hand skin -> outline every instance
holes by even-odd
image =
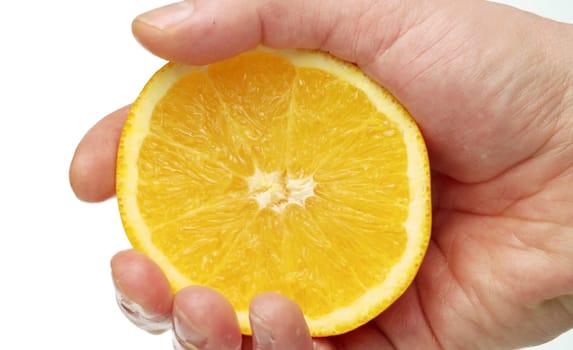
[[[119,253],[111,261],[114,281],[124,299],[146,311],[140,319],[148,323],[173,318],[176,349],[190,349],[189,343],[200,349],[509,349],[542,343],[573,327],[573,27],[500,5],[477,0],[320,0],[196,0],[168,6],[139,16],[133,23],[133,33],[140,43],[154,54],[170,60],[190,64],[204,64],[233,55],[261,44],[271,47],[321,49],[356,64],[401,101],[418,122],[429,147],[434,197],[434,220],[431,244],[416,280],[403,296],[372,322],[348,334],[311,341],[299,308],[286,298],[273,294],[263,294],[254,299],[250,308],[254,338],[241,337],[232,308],[222,296],[205,287],[189,287],[173,296],[160,269],[144,255],[130,249]],[[115,151],[127,108],[111,113],[91,129],[77,147],[70,169],[70,183],[80,200],[95,202],[111,197],[114,191]],[[146,327],[156,333],[163,328]]]

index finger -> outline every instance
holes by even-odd
[[[101,120],[89,130],[80,142],[77,147],[70,165],[69,174],[70,185],[77,197],[81,200],[89,202],[98,202],[109,198],[115,194],[115,172],[116,156],[119,140],[124,123],[130,107],[129,105],[117,110],[108,115]]]

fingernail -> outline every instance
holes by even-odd
[[[207,338],[201,330],[194,324],[191,321],[184,313],[175,308],[173,312],[173,335],[174,349],[179,350],[198,349],[196,348],[207,349]]]
[[[173,333],[173,349],[176,350],[197,350],[199,349],[192,344],[188,343],[184,344],[186,343],[180,339],[174,331]]]
[[[253,330],[253,337],[257,348],[273,349],[274,345],[276,342],[273,335],[272,330],[268,326],[266,321],[261,317],[251,310],[249,316],[250,320]]]
[[[167,5],[150,11],[140,15],[135,19],[155,28],[162,30],[175,26],[183,21],[192,15],[194,7],[191,1],[187,0]]]
[[[169,316],[156,314],[145,311],[140,305],[130,300],[116,288],[116,300],[119,307],[123,314],[136,326],[152,334],[159,334],[171,329],[171,320]]]

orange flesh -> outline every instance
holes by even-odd
[[[150,228],[153,245],[162,250],[179,272],[194,282],[222,290],[237,310],[247,310],[251,297],[262,291],[278,291],[298,302],[307,318],[318,318],[332,311],[324,306],[346,301],[349,305],[369,289],[382,283],[388,271],[402,257],[407,239],[404,223],[408,217],[409,189],[406,149],[402,136],[390,120],[376,109],[364,93],[333,75],[317,69],[296,67],[283,58],[262,53],[254,53],[212,65],[208,69],[192,71],[175,83],[153,111],[150,134],[144,140],[140,150],[137,201],[145,224]]]

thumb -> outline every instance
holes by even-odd
[[[142,45],[155,54],[168,60],[190,64],[204,64],[229,57],[262,44],[269,47],[282,48],[298,48],[319,49],[330,52],[343,59],[359,64],[371,61],[378,52],[389,47],[396,38],[412,24],[426,5],[417,4],[415,13],[411,11],[410,1],[378,1],[362,0],[344,1],[328,0],[318,1],[296,0],[188,0],[162,7],[140,15],[133,22],[133,33]],[[384,30],[379,30],[380,25],[384,25]]]
[[[489,180],[536,154],[542,154],[542,148],[551,139],[569,88],[571,50],[564,44],[563,37],[570,38],[570,29],[505,6],[482,0],[187,0],[151,11],[137,17],[133,23],[134,36],[151,52],[170,61],[198,65],[230,57],[261,44],[268,47],[320,49],[359,66],[372,79],[386,88],[414,115],[425,137],[434,170],[465,183],[475,183]]]

